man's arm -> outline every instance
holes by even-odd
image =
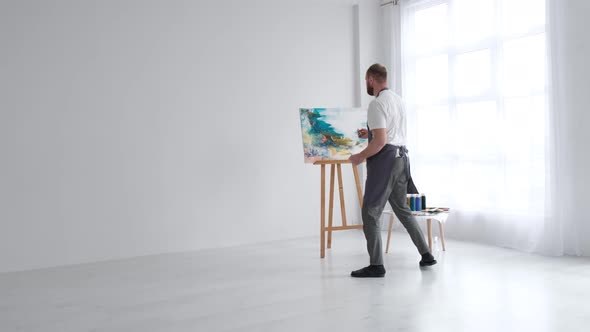
[[[358,154],[353,155],[349,158],[354,165],[357,165],[361,163],[366,159],[376,154],[386,145],[387,141],[387,134],[385,128],[380,128],[378,129],[372,129],[371,131],[373,138],[366,148]]]

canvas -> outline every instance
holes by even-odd
[[[366,139],[362,139],[358,138],[357,129],[366,128],[366,121],[367,117],[366,112],[359,109],[331,108],[300,108],[300,118],[302,134],[304,155],[304,159],[306,163],[312,163],[319,160],[344,160],[348,159],[350,155],[362,151],[367,145]]]

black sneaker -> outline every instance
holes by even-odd
[[[371,265],[362,269],[354,271],[351,272],[351,276],[357,278],[377,278],[384,277],[384,276],[386,272],[383,265]]]
[[[434,257],[431,253],[426,253],[422,255],[422,258],[419,264],[422,267],[427,266],[431,266],[436,264],[437,262]]]

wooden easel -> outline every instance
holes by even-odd
[[[354,229],[361,229],[363,225],[347,225],[342,176],[342,164],[351,164],[353,171],[360,207],[362,207],[363,201],[363,197],[357,167],[352,164],[349,160],[324,160],[314,162],[314,165],[321,165],[321,239],[320,257],[325,258],[326,240],[326,232],[328,233],[327,248],[331,249],[332,231],[336,231]],[[342,226],[333,226],[334,185],[334,175],[336,168],[338,177],[340,203],[342,220]],[[328,226],[325,225],[325,181],[326,165],[330,165],[330,192],[329,207]]]

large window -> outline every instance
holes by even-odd
[[[409,122],[409,139],[412,158],[412,169],[421,190],[426,192],[436,204],[444,204],[464,210],[485,210],[511,214],[543,214],[545,187],[545,137],[546,101],[545,0],[439,0],[435,1],[405,1],[402,6],[402,42],[403,96],[408,106]]]

